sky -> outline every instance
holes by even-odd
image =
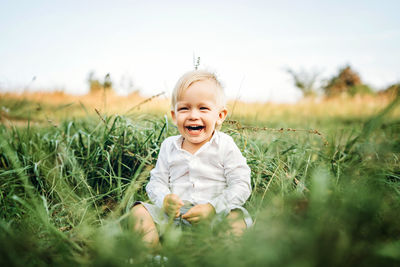
[[[100,81],[109,72],[116,91],[123,95],[136,90],[148,96],[163,92],[169,95],[179,77],[184,73],[194,68],[193,57],[200,57],[200,67],[215,72],[224,85],[228,97],[248,101],[293,102],[301,98],[301,92],[295,88],[291,76],[285,71],[289,68],[297,72],[319,73],[320,79],[328,79],[337,73],[340,68],[348,64],[359,73],[363,81],[377,90],[400,81],[400,0],[316,1],[307,0],[299,1],[251,1],[207,1],[153,1],[149,0],[111,1],[100,0],[94,1],[40,1],[0,0],[0,91],[62,90],[75,94],[84,94],[88,92],[88,76],[91,71]]]

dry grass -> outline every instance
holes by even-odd
[[[93,110],[95,108],[104,112],[105,111],[112,113],[122,113],[127,111],[141,102],[146,100],[146,98],[136,93],[131,94],[127,96],[119,96],[112,92],[107,92],[106,94],[100,93],[81,95],[72,95],[59,92],[37,92],[29,93],[6,93],[0,94],[0,98],[19,99],[24,99],[35,102],[51,105],[63,105],[71,103],[79,105],[81,103],[86,107]],[[155,98],[144,106],[139,107],[148,110],[158,110],[169,105],[165,95],[159,95],[159,97]]]
[[[271,117],[276,116],[281,117],[287,114],[295,114],[301,116],[320,116],[325,117],[338,116],[342,117],[350,115],[355,116],[366,116],[374,114],[378,110],[384,107],[391,102],[392,98],[384,96],[360,96],[358,97],[346,97],[323,99],[310,98],[302,100],[294,104],[283,104],[254,102],[256,103],[237,102],[231,101],[229,105],[235,116],[246,117],[258,116],[261,117]],[[396,110],[396,114],[399,114],[400,110]]]
[[[55,92],[51,93],[43,92],[36,92],[34,93],[0,93],[0,99],[21,100],[25,100],[33,102],[37,104],[37,110],[42,110],[40,115],[37,121],[45,121],[49,120],[54,121],[71,117],[78,117],[87,115],[87,113],[94,114],[96,109],[102,114],[120,114],[122,115],[139,113],[168,114],[170,109],[168,97],[163,93],[150,97],[145,97],[137,93],[126,96],[119,96],[112,92],[82,95],[81,96],[65,94],[61,92]],[[247,123],[258,122],[264,123],[266,122],[277,121],[284,118],[287,123],[295,123],[299,120],[311,121],[323,118],[334,118],[363,117],[372,115],[387,105],[393,98],[381,95],[374,96],[344,97],[325,99],[317,99],[315,98],[305,99],[294,104],[283,104],[259,102],[251,103],[231,100],[228,104],[229,115],[228,119],[237,119],[246,118]],[[400,116],[400,108],[396,108],[391,116]],[[51,107],[63,107],[57,108],[57,114],[47,108]],[[6,114],[2,110],[2,115],[7,118]],[[5,102],[1,101],[0,105]]]

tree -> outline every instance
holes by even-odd
[[[311,72],[307,72],[304,70],[302,70],[298,72],[293,71],[292,69],[288,68],[287,73],[291,75],[294,82],[294,85],[302,91],[304,97],[315,96],[318,92],[318,88],[317,84],[320,73],[316,71]]]
[[[358,73],[352,69],[349,65],[347,65],[340,69],[338,75],[332,77],[324,88],[325,95],[329,97],[344,94],[352,95],[353,96],[357,94],[368,94],[373,92],[371,88],[367,85],[362,82],[360,77]]]

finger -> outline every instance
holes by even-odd
[[[169,208],[170,212],[175,213],[178,211],[179,211],[179,207],[174,205],[171,205]]]
[[[184,214],[182,216],[183,219],[186,219],[192,217],[193,215],[191,210],[188,211]]]
[[[195,207],[192,207],[186,212],[191,214],[196,213],[197,209],[197,206],[193,206]]]
[[[196,207],[193,207],[186,212],[185,215],[188,215],[190,217],[199,216],[200,214],[200,213],[199,209],[195,206]]]
[[[168,214],[172,215],[176,213],[177,213],[178,210],[174,207],[173,206],[169,206],[166,210]]]
[[[172,202],[172,199],[170,203],[169,201],[169,205],[174,207],[175,208],[180,208],[185,204],[180,200],[173,200]]]
[[[200,214],[195,210],[190,211],[190,210],[181,217],[184,219],[185,219],[189,220],[190,218],[199,217],[200,217]]]
[[[168,208],[172,210],[174,210],[178,208],[177,204],[176,206],[175,203],[172,203],[168,205]]]
[[[194,217],[192,217],[185,219],[191,223],[196,223],[200,221],[200,217],[196,216]]]
[[[172,197],[171,197],[167,199],[167,202],[170,204],[175,204],[176,200]]]
[[[175,211],[180,209],[181,206],[175,203],[170,203],[172,204],[168,204],[167,207],[168,210],[171,210],[175,212]]]

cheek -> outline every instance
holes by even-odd
[[[219,119],[218,115],[214,114],[211,114],[213,115],[208,116],[207,120],[209,124],[215,124],[218,120]]]
[[[178,120],[177,123],[178,126],[183,126],[184,122],[184,120]]]
[[[183,124],[184,126],[186,120],[185,116],[182,116],[181,114],[181,116],[177,118],[177,126],[179,127],[183,127]]]
[[[220,119],[219,114],[220,113],[214,113],[213,116],[213,120],[217,121],[218,120]]]

